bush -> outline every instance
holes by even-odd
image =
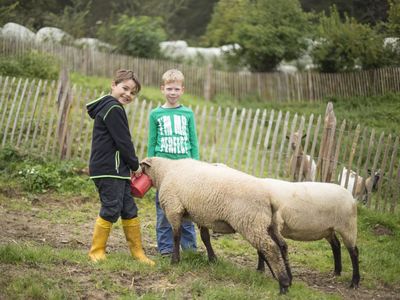
[[[319,22],[320,22],[316,39],[318,41],[311,51],[311,55],[315,63],[320,71],[330,73],[348,71],[352,71],[359,68],[364,69],[378,68],[384,66],[387,62],[385,51],[383,47],[383,37],[367,25],[357,23],[356,20],[346,16],[344,21],[342,21],[336,8],[332,7],[330,12],[330,16],[321,15]]]
[[[129,17],[124,14],[117,25],[112,26],[112,28],[115,33],[117,48],[121,53],[134,56],[146,58],[156,58],[160,57],[160,52],[159,43],[166,39],[166,34],[162,26],[162,22],[160,18],[151,18],[146,16],[134,17]]]
[[[54,80],[58,78],[60,68],[57,60],[53,57],[49,55],[36,52],[37,51],[32,51],[26,54],[21,57],[15,57],[9,56],[0,58],[0,74],[6,76],[24,77],[37,78],[43,79]]]
[[[4,75],[17,77],[21,75],[23,73],[23,69],[21,65],[18,61],[6,57],[2,57],[1,59],[0,57],[0,74]]]
[[[22,151],[10,146],[0,148],[0,180],[14,180],[26,191],[30,193],[44,193],[50,190],[66,194],[89,194],[93,192],[93,184],[86,173],[87,163],[73,160],[67,161],[58,161],[51,160],[47,157],[36,156]]]
[[[60,177],[57,170],[44,165],[25,165],[23,169],[18,172],[18,176],[22,178],[23,182],[23,188],[27,191],[37,193],[45,192],[50,189],[56,189],[61,186]]]
[[[19,162],[24,160],[24,155],[18,151],[14,148],[8,145],[7,144],[4,148],[0,149],[0,172],[3,173],[7,173],[12,172],[13,169],[14,171],[14,165],[18,163]]]

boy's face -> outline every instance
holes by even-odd
[[[135,89],[136,85],[134,81],[131,79],[127,80],[125,80],[117,84],[116,85],[114,81],[112,84],[111,89],[111,96],[112,96],[116,99],[117,99],[120,104],[125,105],[130,103],[133,101],[135,94]]]
[[[162,93],[165,97],[167,101],[168,106],[171,107],[177,107],[179,104],[179,100],[181,96],[184,92],[184,87],[182,83],[183,82],[173,82],[171,83],[167,83],[161,86],[161,91]]]

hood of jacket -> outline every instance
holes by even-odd
[[[107,106],[112,102],[115,104],[119,104],[119,103],[115,98],[110,95],[106,95],[88,103],[89,104],[86,104],[87,111],[89,115],[92,119],[95,119],[96,115],[105,107]]]

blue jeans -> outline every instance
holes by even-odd
[[[156,204],[156,209],[157,221],[156,225],[157,245],[158,251],[162,254],[173,253],[173,245],[174,245],[172,228],[165,215],[164,212],[160,206],[158,195],[158,191],[157,191],[155,200]],[[182,232],[181,239],[181,246],[183,250],[189,249],[195,251],[196,251],[197,247],[196,238],[196,234],[194,225],[191,221],[183,220],[181,227]]]

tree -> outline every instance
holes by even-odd
[[[307,16],[302,10],[297,0],[285,0],[281,1],[271,0],[262,0],[248,1],[247,6],[248,11],[238,21],[233,23],[234,29],[234,36],[241,47],[236,53],[238,57],[242,57],[252,71],[262,72],[274,70],[279,63],[283,60],[292,60],[300,56],[306,47],[305,37],[307,33]]]
[[[322,12],[329,13],[331,7],[334,5],[336,6],[340,16],[344,21],[345,15],[355,18],[359,22],[374,25],[382,21],[385,21],[387,17],[388,1],[366,0],[327,0],[323,1],[317,0],[300,0],[302,6],[304,10],[309,12],[312,11],[318,13]]]
[[[186,0],[184,4],[180,9],[175,10],[176,13],[172,14],[166,21],[169,26],[169,33],[173,39],[189,39],[195,41],[202,36],[205,32],[208,24],[211,18],[212,11],[214,6],[219,0],[204,0],[200,1],[196,0]]]
[[[75,38],[80,38],[85,36],[88,32],[86,18],[90,11],[91,7],[91,1],[81,0],[72,0],[71,5],[65,6],[61,15],[53,13],[49,13],[45,20],[45,25],[57,27],[72,35]]]
[[[123,15],[117,24],[112,26],[116,40],[117,49],[121,53],[129,55],[147,58],[155,58],[160,56],[159,43],[166,39],[166,35],[161,18],[153,18],[145,16],[135,17],[130,17]]]
[[[3,24],[7,22],[14,22],[29,28],[33,30],[37,30],[44,26],[45,21],[45,17],[48,12],[59,13],[62,7],[58,0],[23,0],[25,1],[1,0],[1,10],[9,8],[10,15],[2,17],[1,22]]]
[[[317,35],[315,39],[317,42],[311,53],[314,62],[322,72],[336,72],[351,71],[357,68],[367,69],[380,67],[386,63],[383,45],[383,38],[367,24],[360,24],[353,18],[346,16],[344,21],[342,21],[335,6],[332,6],[329,17],[323,13],[320,18]]]
[[[388,32],[391,36],[392,36],[400,38],[400,0],[389,0],[388,22],[387,24]]]
[[[210,19],[212,9],[217,0],[204,0],[200,1],[196,0],[148,0],[144,1],[140,0],[115,0],[111,1],[97,0],[92,0],[93,3],[92,8],[88,17],[89,29],[92,33],[99,30],[99,25],[104,24],[114,24],[118,22],[122,12],[127,15],[136,17],[141,16],[158,17],[162,18],[165,30],[172,39],[191,39],[195,40],[203,34]],[[106,32],[100,27],[100,35],[107,36]]]
[[[0,7],[0,24],[4,24],[14,19],[15,17],[16,12],[15,12],[17,5],[18,7],[19,2],[14,2],[16,3],[11,3]]]
[[[203,38],[209,46],[218,46],[226,44],[232,44],[238,41],[235,35],[234,24],[240,23],[240,21],[248,3],[248,0],[220,0],[217,5],[216,5],[212,14],[211,20],[207,26],[207,29],[204,37]]]

